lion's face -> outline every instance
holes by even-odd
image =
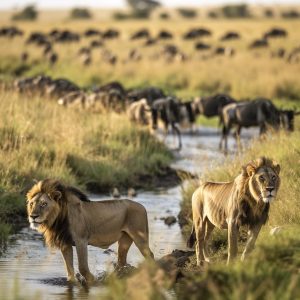
[[[279,172],[279,164],[273,168],[269,166],[264,166],[260,167],[256,170],[250,174],[250,178],[249,183],[250,190],[257,200],[261,200],[265,203],[269,203],[273,201],[277,194],[279,187],[280,183]]]
[[[53,224],[60,212],[60,208],[57,202],[52,199],[46,194],[42,194],[40,193],[36,195],[32,199],[28,199],[27,204],[27,210],[29,223],[31,228],[37,230],[42,229],[42,227],[49,227]]]

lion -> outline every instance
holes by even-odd
[[[35,184],[27,194],[27,210],[29,223],[31,228],[43,233],[47,245],[52,248],[57,248],[61,250],[67,272],[67,281],[75,281],[73,262],[73,250],[72,245],[76,248],[78,259],[79,272],[85,279],[87,283],[91,283],[95,279],[88,266],[88,253],[87,246],[90,245],[102,248],[107,248],[118,240],[118,266],[121,267],[125,265],[128,251],[133,241],[137,247],[145,258],[155,258],[149,247],[149,234],[147,213],[143,205],[127,199],[121,200],[90,201],[86,195],[79,190],[70,186],[66,186],[59,181],[54,179],[46,179]]]
[[[208,242],[212,232],[215,227],[222,229],[228,229],[228,255],[227,264],[237,256],[237,244],[240,226],[245,225],[248,227],[248,239],[241,258],[242,262],[247,255],[254,249],[255,242],[262,226],[268,219],[270,203],[275,199],[280,185],[280,165],[273,160],[263,157],[250,162],[242,168],[241,173],[231,182],[206,182],[201,184],[193,194],[192,200],[193,228],[186,246],[192,248],[196,242],[196,251],[197,265],[200,266],[209,261],[208,252]]]

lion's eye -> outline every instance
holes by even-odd
[[[42,202],[40,206],[42,207],[46,207],[47,206],[47,202],[43,202],[43,204]]]
[[[276,180],[276,176],[274,174],[272,177],[273,182],[274,181]]]
[[[33,202],[32,201],[29,205],[31,208],[33,206]]]
[[[264,176],[261,175],[260,177],[259,175],[259,179],[260,181],[264,181]]]

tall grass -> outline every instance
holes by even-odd
[[[65,109],[53,102],[43,99],[18,96],[12,93],[2,93],[0,97],[0,210],[1,223],[6,221],[10,216],[16,216],[24,211],[24,193],[33,184],[33,180],[39,180],[49,177],[59,178],[69,184],[78,185],[93,191],[107,193],[111,188],[116,187],[123,189],[133,186],[147,187],[148,182],[140,180],[141,176],[155,176],[162,172],[172,159],[171,153],[144,128],[138,128],[130,123],[125,115],[119,115],[114,113],[102,114],[96,114],[70,109]]]

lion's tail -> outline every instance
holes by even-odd
[[[196,240],[195,228],[194,225],[193,225],[191,233],[189,239],[187,241],[187,247],[189,248],[193,248],[194,245]]]

